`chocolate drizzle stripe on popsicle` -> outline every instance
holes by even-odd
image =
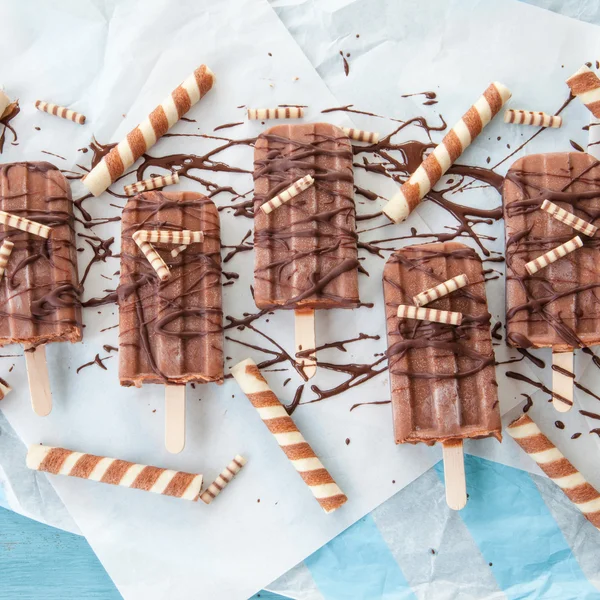
[[[137,464],[112,458],[92,455],[60,448],[40,445],[33,445],[29,447],[27,458],[27,467],[33,470],[43,471],[56,475],[72,476],[110,484],[139,489],[155,493],[193,501],[197,500],[202,485],[202,475],[187,473]]]
[[[182,385],[188,382],[223,382],[223,372],[220,231],[218,210],[209,199],[199,194],[188,192],[164,192],[152,191],[143,193],[129,200],[123,211],[122,226],[121,276],[118,289],[120,334],[119,341],[119,376],[121,385],[140,385],[147,383]],[[172,274],[167,281],[161,282],[153,268],[139,252],[132,235],[140,230],[200,231],[204,233],[203,242],[190,242],[185,253],[175,258],[170,257],[169,248],[156,248]]]
[[[260,135],[255,145],[255,198],[254,202],[255,300],[258,308],[351,308],[359,305],[357,235],[355,229],[355,209],[353,197],[352,148],[348,139],[339,128],[327,124],[279,125]],[[286,189],[299,178],[310,174],[315,183],[292,202],[283,205],[268,215],[259,208]]]
[[[562,490],[565,494],[594,526],[600,530],[600,493],[596,491],[541,431],[529,415],[525,414],[508,426],[507,431],[519,445]]]
[[[58,169],[48,162],[18,163],[0,165],[0,210],[18,218],[52,230],[48,239],[6,226],[0,226],[0,241],[8,240],[14,244],[10,260],[0,284],[0,344],[19,343],[35,346],[56,341],[81,341],[81,312],[77,271],[77,254],[75,248],[73,206],[68,182]]]
[[[481,260],[473,249],[455,242],[447,242],[405,247],[395,252],[386,263],[383,280],[388,339],[388,358],[396,443],[439,442],[491,436],[501,439],[501,428],[494,365],[495,361],[490,332],[490,316],[487,305]],[[422,289],[461,274],[467,274],[470,284],[434,301],[438,310],[461,312],[463,316],[460,326],[421,321],[406,321],[397,317],[398,308]]]
[[[597,301],[597,291],[600,286],[600,274],[598,270],[598,252],[600,245],[595,237],[588,240],[577,251],[550,265],[534,276],[528,274],[525,264],[572,238],[570,226],[548,217],[539,209],[545,199],[569,208],[569,212],[595,226],[600,215],[600,163],[588,154],[574,152],[531,155],[520,159],[508,170],[503,193],[506,230],[506,257],[507,339],[510,345],[525,348],[550,346],[556,351],[566,351],[599,343],[600,335],[597,325],[600,321],[600,308]]]
[[[259,413],[261,418],[295,468],[301,476],[325,512],[332,512],[344,504],[347,499],[304,438],[279,400],[272,391],[255,363],[249,358],[232,367],[232,373],[242,390]]]

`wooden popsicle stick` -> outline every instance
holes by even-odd
[[[185,385],[165,385],[165,446],[168,451],[174,454],[180,453],[184,449],[185,443],[185,395],[186,389]]]
[[[295,309],[295,340],[296,352],[316,348],[316,341],[314,315],[314,309],[307,308]],[[312,378],[315,374],[317,369],[316,356],[316,352],[311,356],[304,356],[297,359],[307,379]]]
[[[567,371],[569,373],[573,373],[573,351],[561,352],[552,352],[552,363],[553,367],[552,376],[552,392],[563,398],[571,403],[565,402],[559,398],[553,396],[553,405],[556,410],[560,412],[567,412],[572,408],[574,395],[574,378],[563,373],[559,370]]]
[[[46,416],[52,411],[52,399],[44,344],[36,347],[25,345],[25,355],[32,407],[35,413],[39,416]]]
[[[465,470],[464,466],[463,443],[461,439],[457,441],[451,441],[443,444],[443,453],[444,469],[446,492],[446,500],[449,507],[454,510],[460,510],[465,507],[467,502]]]

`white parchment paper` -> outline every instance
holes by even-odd
[[[79,173],[91,155],[76,150],[87,146],[93,133],[100,142],[118,141],[199,64],[205,61],[217,75],[216,87],[187,115],[198,122],[177,124],[173,133],[209,133],[220,124],[245,120],[241,105],[262,106],[290,103],[307,104],[307,120],[324,119],[319,110],[352,102],[361,109],[405,120],[424,111],[420,101],[400,95],[435,88],[441,101],[429,109],[433,121],[440,112],[451,126],[494,78],[512,88],[515,105],[553,112],[565,97],[564,78],[598,53],[597,29],[510,3],[491,6],[477,2],[445,3],[369,3],[369,11],[360,11],[361,3],[309,3],[286,8],[291,30],[302,51],[264,1],[241,0],[230,4],[179,2],[168,4],[134,1],[113,4],[69,2],[51,6],[39,1],[34,12],[12,2],[6,16],[14,25],[0,43],[5,62],[2,77],[7,93],[20,98],[23,110],[16,121],[20,146],[8,146],[1,160],[46,160]],[[293,417],[351,501],[335,514],[324,516],[235,384],[188,388],[188,443],[183,454],[171,457],[163,448],[163,391],[159,385],[136,390],[118,387],[116,357],[106,361],[107,372],[92,366],[75,375],[76,367],[104,353],[101,345],[118,343],[116,306],[85,310],[85,341],[79,345],[54,344],[48,351],[55,407],[48,419],[35,418],[29,406],[23,358],[6,377],[16,390],[2,403],[2,411],[27,443],[42,442],[156,465],[203,472],[209,481],[238,452],[250,461],[229,489],[210,508],[55,476],[51,481],[125,598],[182,598],[194,590],[210,598],[244,598],[263,587],[418,476],[441,457],[438,448],[393,447],[389,406],[365,406],[349,412],[355,403],[390,399],[385,372],[340,396],[299,407]],[[318,355],[321,361],[367,363],[386,349],[380,281],[383,259],[365,253],[363,264],[371,276],[361,278],[361,297],[375,308],[317,314],[318,344],[368,334],[381,338],[348,345],[346,354],[334,348]],[[255,311],[250,292],[252,255],[245,251],[224,266],[241,274],[233,286],[225,288],[224,314],[238,316]],[[484,165],[506,153],[493,142],[499,135],[515,148],[525,131],[509,129],[497,119],[465,154],[464,163]],[[563,130],[538,136],[526,151],[564,150],[570,138],[585,142],[586,109],[572,103]],[[221,142],[192,136],[163,139],[149,154],[204,153]],[[85,299],[117,286],[118,260],[110,259],[92,267],[86,286]],[[253,332],[232,330],[226,345],[227,367],[248,355],[264,361],[264,353],[239,345],[233,339],[268,347],[266,340]],[[259,320],[260,329],[290,351],[294,347],[292,314],[280,313]],[[36,112],[31,103],[38,97],[72,107],[89,117],[84,128]],[[446,217],[427,205],[393,233],[440,231]],[[222,211],[223,244],[237,245],[252,222]],[[265,373],[277,393],[288,403],[301,379],[289,367],[287,372]],[[124,201],[105,195],[84,205],[94,217],[118,215]],[[521,402],[520,388],[499,374],[503,412]],[[493,319],[503,319],[503,279],[490,282],[488,293]],[[248,193],[252,186],[249,174],[210,176],[214,180]],[[244,146],[228,151],[226,162],[251,170],[252,151]],[[464,193],[464,201],[496,206],[500,200],[493,189]],[[497,460],[507,460],[501,446],[484,441],[466,445],[469,452],[491,452]],[[257,122],[221,132],[235,138],[254,137],[264,128]],[[327,390],[345,377],[322,369],[311,383]],[[357,175],[357,183],[376,187],[381,197],[390,197],[396,186]],[[352,114],[354,125],[377,131],[386,121]],[[94,228],[101,237],[115,236],[118,250],[119,223]],[[502,225],[497,223],[486,231],[497,238],[489,247],[502,252]],[[359,202],[359,214],[373,213],[384,201]],[[344,75],[339,54],[342,49],[351,53],[349,77]],[[329,113],[326,120],[350,125],[347,114]],[[509,367],[537,378],[526,361]],[[179,188],[206,191],[200,183],[184,180]],[[80,256],[81,273],[91,257],[87,250]],[[218,195],[214,200],[223,207],[232,197]],[[499,345],[498,359],[513,356]],[[82,196],[82,185],[74,183],[74,197]],[[307,385],[303,401],[314,399]],[[42,149],[63,156],[64,160],[42,153]]]

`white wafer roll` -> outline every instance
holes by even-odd
[[[137,489],[193,501],[197,500],[200,493],[202,482],[202,475],[176,471],[133,463],[123,460],[86,454],[62,448],[39,445],[31,445],[28,451],[26,462],[28,468],[53,474],[77,477],[119,486]]]
[[[0,281],[3,275],[14,246],[14,243],[7,239],[5,239],[2,244],[0,248]]]
[[[25,218],[21,217],[2,211],[0,211],[0,223],[12,228],[18,229],[31,234],[45,238],[49,238],[51,232],[51,228]]]
[[[184,251],[185,251],[187,247],[188,246],[184,244],[172,250],[171,251],[171,255],[174,259],[175,258]]]
[[[231,371],[234,377],[252,404],[257,410],[261,418],[269,430],[273,434],[281,448],[306,483],[321,506],[328,513],[334,511],[345,503],[347,499],[304,438],[281,403],[269,387],[253,360],[246,359],[233,367]]]
[[[559,221],[562,222],[588,236],[593,237],[597,231],[597,227],[562,208],[546,199],[542,204],[541,208],[546,212]]]
[[[487,88],[483,94],[444,138],[403,185],[397,194],[388,202],[383,211],[393,222],[398,223],[405,220],[431,189],[499,111],[512,94],[505,86],[498,82],[494,82]]]
[[[246,459],[239,455],[238,454],[220,474],[213,483],[210,484],[207,489],[200,494],[200,498],[204,503],[209,504],[212,502],[231,481],[243,467],[247,463]]]
[[[141,123],[134,129],[97,164],[83,180],[83,183],[94,196],[99,196],[141,156],[147,151],[194,105],[213,87],[214,75],[208,67],[202,65],[197,69],[186,79]]]
[[[275,108],[264,108],[256,109],[248,108],[247,115],[249,120],[289,119],[303,118],[304,114],[304,111],[302,107],[279,107]]]
[[[370,132],[351,128],[347,128],[341,127],[342,131],[351,139],[357,141],[372,143],[373,144],[379,142],[379,133],[374,132]]]
[[[159,176],[136,182],[136,183],[125,186],[124,191],[127,196],[131,196],[142,192],[165,187],[165,186],[177,184],[179,181],[179,174],[176,172],[166,176]]]
[[[261,205],[261,209],[267,214],[271,213],[275,209],[279,207],[314,184],[314,178],[310,175],[306,175],[292,184],[292,185],[270,200]]]
[[[59,117],[63,119],[70,120],[78,124],[84,124],[86,120],[85,116],[72,110],[66,108],[52,103],[36,100],[35,107],[40,111]]]
[[[170,271],[163,259],[156,250],[149,242],[145,242],[135,238],[135,233],[134,235],[134,240],[151,265],[158,275],[160,280],[164,281],[170,277]]]
[[[555,262],[569,253],[583,246],[583,242],[579,236],[576,237],[561,245],[553,249],[539,257],[525,264],[526,269],[530,275],[533,275],[540,270]]]
[[[563,455],[556,447],[541,431],[533,420],[526,413],[508,426],[507,431],[519,445],[561,489],[565,494],[594,526],[600,530],[600,493],[589,484],[582,475]]]
[[[573,95],[577,97],[592,113],[596,117],[600,118],[600,80],[590,68],[584,65],[566,81]]]
[[[509,123],[556,128],[560,128],[562,125],[562,117],[555,115],[549,115],[543,112],[537,112],[514,109],[508,109],[504,115],[504,122]]]
[[[399,305],[398,307],[397,316],[400,318],[411,319],[435,322],[457,326],[461,324],[463,315],[461,313],[428,308],[405,305]]]
[[[445,296],[461,288],[466,286],[469,282],[468,278],[465,274],[461,274],[450,279],[413,297],[414,304],[419,307],[423,306],[435,300]]]
[[[4,399],[4,398],[12,389],[8,383],[4,379],[0,378],[0,400]]]
[[[137,244],[138,241],[144,242],[168,244],[183,244],[187,246],[192,243],[199,243],[204,241],[204,231],[180,230],[181,231],[170,230],[162,230],[138,230],[132,235]]]

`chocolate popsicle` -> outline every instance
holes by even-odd
[[[0,283],[0,346],[13,343],[24,345],[33,406],[37,414],[46,415],[51,411],[51,398],[45,356],[45,344],[53,342],[79,342],[82,337],[82,325],[77,266],[72,199],[68,182],[56,167],[46,162],[0,164],[0,207],[4,224],[0,226],[0,244],[7,239],[14,244]],[[29,230],[20,230],[19,225]]]
[[[121,386],[139,386],[148,383],[161,383],[167,385],[167,448],[173,451],[181,451],[184,441],[184,403],[186,383],[223,382],[223,343],[219,214],[213,202],[200,194],[189,192],[163,192],[153,191],[140,194],[130,199],[123,210],[122,224],[121,272],[119,290],[119,375]],[[203,241],[191,243],[174,258],[171,254],[174,244],[152,244],[170,271],[168,277],[163,282],[134,240],[134,234],[140,230],[181,231],[204,232]]]
[[[297,318],[296,335],[297,350],[314,348],[314,309],[353,308],[359,306],[357,242],[353,193],[352,148],[348,137],[341,129],[326,123],[276,125],[260,135],[255,145],[254,164],[255,197],[254,204],[254,237],[255,259],[254,294],[257,307],[295,309]],[[268,214],[261,208],[295,183],[309,175],[315,180],[311,185],[287,201],[280,203]],[[306,377],[311,377],[316,369],[314,359],[303,358]]]
[[[406,247],[395,252],[386,263],[383,278],[388,340],[388,355],[395,440],[397,444],[423,442],[429,445],[439,442],[443,443],[445,467],[450,453],[456,453],[453,459],[459,461],[464,485],[464,467],[462,463],[462,440],[466,438],[494,437],[501,441],[501,427],[495,370],[495,361],[490,332],[490,315],[488,311],[481,260],[473,249],[454,241]],[[464,273],[469,283],[462,287],[450,286],[451,292],[427,304],[428,308],[461,314],[460,325],[397,317],[400,305],[413,305],[415,296]],[[463,508],[467,491],[461,491],[459,498],[449,502],[452,508]]]
[[[573,365],[572,350],[600,343],[600,306],[597,300],[597,292],[600,282],[598,236],[589,237],[540,209],[545,199],[592,225],[598,225],[600,213],[600,163],[588,154],[575,152],[530,155],[517,160],[507,173],[503,192],[506,233],[506,275],[507,339],[510,346],[527,348],[551,347],[553,351],[553,375],[554,405],[560,411],[571,409],[573,397]],[[578,236],[584,245],[531,275],[526,271],[525,264]]]

